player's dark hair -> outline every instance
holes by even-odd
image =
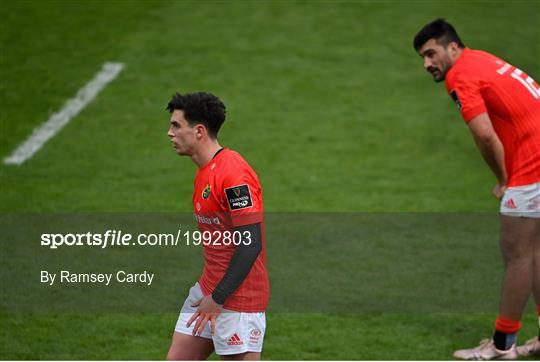
[[[418,32],[414,38],[413,43],[414,48],[418,51],[425,43],[431,39],[435,39],[438,44],[444,46],[445,48],[452,42],[456,42],[460,48],[464,48],[465,46],[461,40],[453,26],[441,18],[439,18],[430,23],[426,25]]]
[[[184,116],[190,125],[203,124],[208,130],[210,136],[216,139],[220,128],[225,120],[226,107],[218,97],[210,93],[204,92],[197,92],[193,93],[187,93],[183,95],[179,93],[174,94],[166,109],[171,113],[175,110],[181,110],[184,112]]]

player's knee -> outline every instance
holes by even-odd
[[[532,243],[527,240],[519,240],[515,238],[501,238],[501,249],[505,264],[512,263],[532,262],[533,248],[534,250]]]
[[[511,266],[515,267],[533,265],[534,261],[532,252],[522,249],[514,249],[505,253],[504,258],[505,264],[507,267]]]

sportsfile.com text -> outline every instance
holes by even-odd
[[[62,246],[84,246],[105,248],[109,247],[144,246],[169,246],[186,245],[225,246],[250,245],[252,241],[250,231],[226,231],[222,232],[218,231],[185,231],[178,229],[177,233],[147,233],[133,234],[119,230],[108,230],[103,233],[94,233],[90,232],[82,233],[45,233],[41,234],[40,244],[51,249],[56,249]]]

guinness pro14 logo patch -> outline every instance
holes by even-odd
[[[248,185],[242,185],[224,189],[225,190],[230,209],[235,210],[250,207],[252,206],[252,201]]]

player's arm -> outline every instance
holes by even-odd
[[[487,113],[484,112],[478,115],[468,122],[468,125],[477,146],[481,153],[483,158],[495,175],[498,181],[498,182],[493,191],[495,196],[499,198],[503,196],[507,180],[507,176],[504,158],[504,149],[502,143],[494,130],[490,119]]]
[[[236,248],[225,274],[212,293],[212,299],[219,304],[224,304],[225,300],[239,287],[247,276],[262,249],[261,236],[261,223],[256,223],[234,228],[242,235],[241,243]]]

